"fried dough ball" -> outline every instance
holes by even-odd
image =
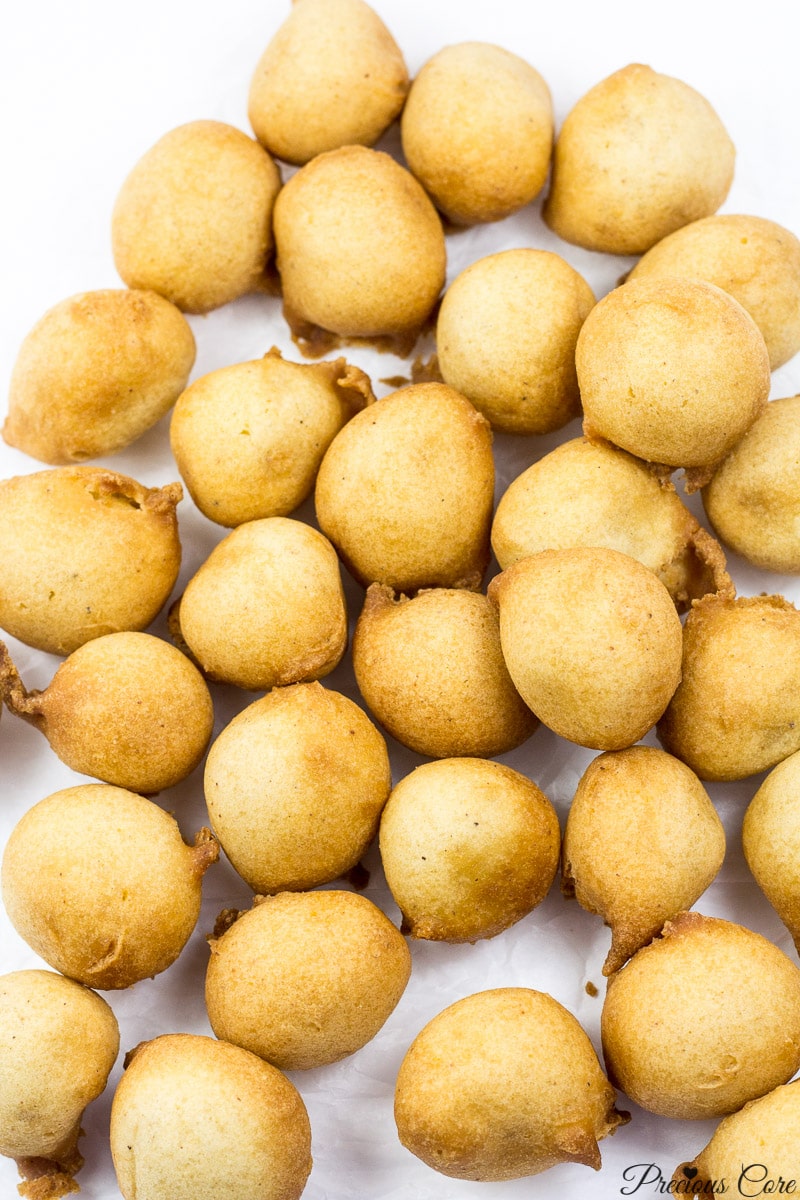
[[[742,829],[742,844],[747,863],[757,883],[788,929],[800,954],[800,816],[797,799],[800,788],[800,752],[795,752],[772,770],[754,796],[745,813]]]
[[[275,205],[274,224],[278,266],[283,290],[285,316],[296,338],[309,340],[318,328],[348,338],[400,337],[413,344],[444,284],[446,255],[443,230],[433,205],[412,175],[384,153],[357,146],[348,146],[320,155],[290,178]]]
[[[720,466],[703,491],[703,501],[710,521],[722,540],[750,562],[763,569],[789,574],[800,574],[800,399],[799,395],[771,402]]]
[[[702,780],[733,781],[770,768],[800,749],[800,613],[781,596],[707,597],[695,603],[684,625],[682,681],[658,725],[658,735],[665,749],[685,762]]]
[[[602,1161],[597,1143],[630,1118],[615,1108],[615,1093],[603,1073],[589,1038],[573,1015],[548,994],[522,988],[500,988],[471,995],[446,1008],[424,1027],[407,1052],[398,1074],[395,1096],[395,1118],[401,1144],[434,1169],[450,1177],[482,1181],[500,1181],[537,1174],[561,1162],[576,1162],[599,1171]]]
[[[245,914],[222,913],[217,930],[222,935],[210,940],[211,954],[206,983],[206,1000],[210,1022],[217,1036],[253,1052],[282,1069],[308,1069],[336,1062],[360,1049],[377,1034],[395,1008],[411,974],[411,958],[405,939],[383,913],[367,899],[352,892],[324,890],[255,898],[255,907]]]
[[[291,1082],[277,1070],[248,1052],[206,1036],[172,1033],[141,1044],[126,1056],[126,1069],[115,1094],[111,1112],[111,1149],[120,1192],[128,1200],[299,1200],[311,1169],[311,1130],[305,1105]]]
[[[717,875],[725,854],[725,832],[715,809],[697,776],[681,762],[657,748],[635,746],[626,750],[603,754],[591,762],[580,781],[569,811],[563,842],[562,890],[566,896],[575,896],[584,910],[601,915],[612,932],[611,945],[602,972],[610,976],[643,946],[655,938],[665,923],[693,904]]]
[[[522,698],[543,723],[566,739],[596,749],[619,750],[636,743],[660,717],[680,681],[681,625],[673,603],[664,585],[641,563],[612,549],[582,547],[544,552],[522,559],[491,581],[488,597],[498,606],[502,649],[509,672]]]
[[[175,509],[183,494],[179,483],[149,489],[129,477],[94,467],[65,467],[0,481],[0,626],[13,636],[42,651],[66,656],[90,640],[113,632],[142,629],[149,625],[166,601],[178,576],[181,553]]]
[[[660,477],[650,466],[610,444],[578,438],[562,444],[535,463],[512,482],[498,504],[491,532],[493,550],[502,569],[541,550],[588,546],[604,547],[625,553],[654,571],[682,612],[691,600],[711,592],[734,593],[721,547],[699,524],[691,512],[682,504],[670,480]]]
[[[768,1094],[746,1104],[743,1109],[725,1118],[717,1128],[708,1144],[691,1162],[680,1164],[672,1177],[676,1184],[681,1180],[687,1193],[686,1181],[691,1179],[692,1194],[712,1194],[712,1182],[727,1182],[727,1188],[734,1194],[754,1197],[772,1193],[794,1193],[796,1188],[785,1185],[797,1179],[797,1131],[800,1120],[800,1080],[776,1088]],[[778,1186],[781,1178],[785,1187]]]
[[[456,277],[443,298],[437,325],[437,355],[444,382],[457,389],[479,409],[496,430],[519,434],[542,434],[558,429],[580,413],[580,399],[575,368],[575,347],[581,326],[596,300],[586,281],[561,256],[545,251],[526,248],[505,251],[479,260]]]
[[[688,85],[640,64],[630,64],[594,86],[575,105],[564,122],[555,147],[551,188],[543,209],[544,220],[564,240],[589,249],[624,255],[640,254],[680,227],[716,212],[727,196],[733,178],[735,149],[719,117],[705,98]]]
[[[559,821],[549,800],[531,780],[502,764],[476,758],[450,758],[419,766],[393,789],[380,823],[380,850],[387,883],[403,915],[403,931],[416,938],[465,943],[493,937],[531,912],[547,896],[557,868],[560,843]]]
[[[241,712],[216,739],[208,758],[205,774],[205,792],[212,828],[237,871],[255,891],[264,894],[287,890],[306,890],[338,878],[357,864],[377,832],[379,817],[391,790],[391,771],[385,742],[363,711],[351,700],[314,682],[276,689]]]
[[[402,109],[410,83],[402,52],[375,11],[361,0],[295,0],[290,13],[271,40],[258,63],[249,93],[249,120],[258,139],[272,154],[290,163],[303,165],[321,153],[354,144],[372,146]]]
[[[120,788],[97,783],[60,790],[33,806],[16,825],[7,843],[2,866],[2,893],[9,918],[21,937],[51,966],[81,983],[100,989],[120,989],[164,971],[177,958],[195,926],[200,911],[202,875],[218,856],[218,845],[208,830],[200,830],[192,848],[183,842],[176,821],[153,802]]]
[[[489,557],[489,529],[493,501],[494,469],[491,432],[485,419],[456,391],[440,383],[424,383],[399,390],[353,418],[334,439],[320,466],[314,495],[319,526],[332,541],[349,571],[365,586],[376,581],[403,592],[434,586],[479,588]]]
[[[403,152],[410,169],[449,220],[458,226],[500,220],[528,204],[543,188],[549,168],[553,137],[553,115],[550,91],[543,77],[523,59],[501,47],[479,41],[446,46],[425,64],[412,83],[401,122]]]
[[[734,297],[755,321],[766,342],[772,371],[784,364],[800,349],[800,241],[787,229],[771,221],[755,216],[726,214],[708,217],[683,227],[655,245],[634,267],[627,278],[675,276],[701,279],[716,285]]]
[[[375,583],[369,588],[353,639],[353,664],[356,680],[367,705],[392,736],[420,754],[438,758],[465,756],[492,757],[517,747],[534,732],[539,723],[516,692],[503,658],[496,611],[484,595],[460,589],[434,589],[421,592],[413,599],[396,595],[391,588]]]
[[[603,1049],[610,1080],[640,1106],[658,1115],[683,1119],[705,1119],[730,1113],[788,1080],[800,1066],[800,972],[772,942],[740,925],[691,912],[683,913],[665,925],[661,937],[637,952],[626,966],[609,980],[602,1016]]]
[[[321,678],[335,669],[347,645],[347,616],[339,566],[334,548],[318,531],[301,522],[280,516],[241,524],[219,544],[190,581],[172,617],[174,636],[186,645],[208,678],[252,690],[267,690],[275,686]]]
[[[271,216],[281,182],[277,165],[257,142],[232,126],[217,121],[199,120],[181,126],[164,135],[138,162],[122,185],[112,215],[112,243],[116,268],[128,287],[152,289],[186,312],[205,313],[254,290],[261,284],[273,243]]]
[[[146,633],[122,632],[95,639],[76,650],[58,669],[46,690],[27,692],[4,646],[0,642],[0,696],[11,711],[41,730],[60,759],[76,771],[132,791],[151,794],[179,783],[197,766],[210,740],[214,717],[211,697],[201,674],[177,648]]]
[[[176,307],[151,291],[104,290],[78,294],[51,308],[25,338],[16,360],[10,385],[8,415],[2,431],[5,442],[45,463],[64,464],[116,453],[138,438],[167,412],[185,387],[195,359],[195,342],[191,329]]]
[[[745,434],[766,406],[770,385],[769,359],[765,343],[754,321],[732,297],[713,285],[693,280],[648,278],[628,282],[607,295],[590,313],[577,340],[576,363],[585,417],[584,430],[590,437],[601,437],[643,459],[673,467],[697,468],[689,483],[701,487],[715,467]]]
[[[44,970],[26,970],[0,976],[0,1154],[15,1158],[22,1178],[33,1181],[19,1186],[21,1196],[57,1198],[78,1190],[73,1178],[85,1161],[79,1151],[80,1122],[85,1107],[103,1091],[119,1050],[119,1029],[112,1010],[103,999],[74,981]]]
[[[375,401],[367,375],[343,360],[303,365],[284,360],[275,346],[262,359],[222,368],[198,379],[179,397],[170,426],[171,445],[179,470],[197,506],[210,519],[229,528],[251,520],[291,514],[311,493],[321,459],[337,432],[353,414]]]

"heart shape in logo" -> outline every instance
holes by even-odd
[[[686,1166],[683,1168],[683,1172],[687,1179],[691,1179],[695,1177],[698,1173],[698,1168],[690,1166]]]

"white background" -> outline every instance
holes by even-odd
[[[7,9],[3,20],[0,79],[3,142],[0,216],[3,244],[0,325],[3,390],[21,339],[48,307],[75,292],[118,285],[109,248],[109,216],[118,187],[135,161],[163,133],[188,119],[217,118],[247,129],[246,98],[251,70],[288,8],[274,0],[140,0],[134,7],[101,0],[45,1]],[[580,1018],[597,1047],[603,985],[600,970],[610,936],[601,924],[555,890],[537,911],[495,940],[471,946],[415,943],[413,980],[394,1015],[375,1041],[341,1065],[293,1075],[312,1116],[315,1166],[305,1194],[309,1200],[535,1200],[557,1194],[565,1200],[601,1200],[619,1195],[627,1165],[656,1162],[666,1175],[705,1144],[715,1124],[659,1120],[632,1107],[633,1122],[602,1143],[603,1170],[564,1165],[533,1179],[489,1186],[440,1177],[409,1155],[396,1140],[391,1110],[394,1078],[405,1049],[425,1022],[448,1003],[481,988],[519,984],[550,992]],[[577,98],[601,78],[629,62],[640,61],[686,80],[705,94],[722,117],[738,149],[736,180],[723,211],[762,214],[800,232],[800,97],[794,0],[726,5],[686,0],[530,5],[509,0],[437,0],[425,4],[378,0],[375,6],[401,45],[412,74],[443,45],[471,39],[496,42],[530,60],[551,84],[558,123]],[[207,951],[204,939],[220,907],[249,904],[249,892],[225,862],[208,872],[201,923],[181,958],[166,974],[121,993],[107,994],[120,1020],[123,1050],[164,1031],[208,1032],[202,990]],[[710,789],[728,830],[729,852],[721,876],[696,906],[702,911],[738,920],[764,933],[795,958],[789,937],[749,877],[739,846],[740,817],[760,778]],[[24,810],[50,792],[83,780],[57,761],[38,732],[6,715],[0,724],[0,835],[2,843]],[[251,297],[192,323],[200,349],[194,375],[260,355],[274,343],[296,358],[276,300]],[[541,223],[538,203],[508,221],[448,238],[449,279],[483,254],[524,244],[556,250],[585,275],[600,297],[633,261],[586,253],[559,242]],[[551,796],[563,820],[577,780],[592,756],[543,730],[505,761],[525,771]],[[119,1063],[106,1094],[87,1111],[82,1149],[87,1161],[79,1180],[87,1200],[118,1200],[107,1144],[108,1112]],[[129,450],[104,463],[151,485],[175,479],[165,421]],[[517,473],[561,440],[580,431],[576,422],[556,438],[498,438],[499,494]],[[223,534],[184,502],[180,514],[184,552],[181,588]],[[187,838],[205,819],[200,771],[158,800],[176,815]],[[0,913],[0,971],[41,966]],[[45,687],[58,662],[8,639],[27,686]],[[800,599],[795,582],[759,573],[732,561],[740,592],[779,591]],[[377,379],[405,369],[394,359],[356,350],[350,357]],[[253,697],[232,689],[215,689],[219,729]],[[800,356],[774,375],[772,398],[800,392]],[[0,478],[41,469],[40,464],[1,445]],[[374,848],[366,861],[374,874],[368,894],[396,918]],[[393,745],[395,780],[423,760]],[[325,682],[355,696],[350,668],[344,664]],[[13,1163],[0,1162],[0,1196],[15,1195]],[[351,616],[357,616],[361,592],[348,580]],[[594,1000],[584,990],[590,979],[601,988]],[[310,503],[296,515],[313,520]],[[687,995],[702,981],[686,980]]]

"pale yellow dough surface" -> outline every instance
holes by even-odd
[[[432,383],[404,387],[353,418],[334,439],[320,466],[315,493],[317,519],[352,574],[364,586],[377,581],[404,592],[435,586],[479,588],[489,557],[489,528],[493,500],[494,472],[491,431],[484,417],[455,390],[442,384]]]
[[[544,793],[527,777],[501,764],[485,759],[449,758],[420,766],[396,785],[382,816],[380,835],[381,858],[389,887],[404,917],[404,930],[416,938],[460,942],[495,936],[533,910],[548,893],[557,867],[560,839],[557,814]]]
[[[275,207],[274,227],[286,318],[296,336],[304,336],[312,326],[348,338],[415,337],[428,317],[444,282],[446,259],[444,235],[438,215],[419,183],[389,155],[359,146],[348,146],[319,155],[294,175],[282,190]]]
[[[500,220],[531,202],[543,188],[549,168],[553,136],[553,114],[549,87],[538,71],[523,59],[500,46],[479,42],[465,42],[444,47],[422,67],[412,84],[402,116],[402,146],[409,167],[448,219],[458,226]]]
[[[397,740],[421,754],[437,758],[464,756],[492,757],[517,747],[534,732],[539,723],[522,700],[511,679],[502,654],[497,613],[485,595],[461,589],[434,588],[422,591],[411,600],[382,585],[373,583],[368,590],[353,638],[353,665],[359,689],[371,712]]]
[[[176,508],[183,495],[180,483],[149,489],[133,479],[98,467],[63,467],[0,481],[0,628],[27,644],[54,654],[67,655],[90,640],[113,632],[145,629],[163,607],[177,579],[181,558]]]
[[[800,348],[800,242],[792,232],[776,223],[757,216],[725,214],[708,217],[685,226],[658,243],[635,265],[628,278],[676,276],[703,279],[718,286],[735,298],[753,318],[763,335],[769,351],[771,369],[775,370],[794,356]]]
[[[290,13],[274,35],[259,61],[249,90],[248,115],[257,138],[275,156],[292,164],[305,164],[319,154],[355,143],[371,147],[402,109],[409,86],[408,74],[401,50],[375,11],[362,0],[294,0]]]
[[[489,597],[499,609],[501,645],[509,672],[523,699],[546,726],[569,740],[594,749],[622,749],[639,740],[663,713],[680,680],[681,624],[665,586],[643,564],[614,550],[579,547],[542,552],[519,561],[490,582]]]
[[[610,1078],[636,1103],[653,1114],[685,1120],[701,1120],[730,1113],[790,1079],[800,1065],[800,971],[772,942],[740,925],[688,911],[667,923],[660,937],[638,952],[609,982],[601,1022],[604,1055]],[[703,986],[680,987],[679,980],[701,980]]]
[[[603,438],[646,461],[697,470],[690,481],[693,487],[705,483],[715,467],[738,442],[762,412],[770,390],[769,356],[764,340],[754,321],[732,297],[710,283],[672,278],[644,278],[625,283],[604,297],[588,316],[577,341],[576,365],[584,413],[584,432],[591,437]]]
[[[138,1045],[127,1055],[126,1069],[115,1094],[111,1114],[111,1151],[123,1200],[215,1200],[235,1196],[255,1200],[299,1200],[311,1169],[311,1131],[306,1108],[294,1085],[278,1071],[246,1051],[205,1036],[172,1033]]]
[[[703,491],[703,501],[711,524],[724,543],[755,565],[764,569],[793,575],[800,574],[800,395],[770,402],[756,421],[719,467]]]
[[[236,128],[218,121],[199,120],[185,124],[164,135],[135,165],[119,192],[112,215],[112,240],[115,265],[122,279],[130,288],[147,288],[159,293],[185,312],[205,313],[257,289],[262,283],[273,246],[272,213],[282,181],[276,164],[259,144]]]
[[[565,260],[550,252],[527,248],[506,251],[480,259],[456,277],[444,296],[437,321],[437,355],[443,379],[470,400],[498,431],[522,434],[542,434],[558,429],[580,413],[580,399],[575,368],[575,348],[579,331],[595,300],[589,285]]]
[[[481,1181],[506,1180],[537,1174],[563,1162],[579,1163],[599,1171],[601,1164],[598,1142],[630,1118],[614,1108],[616,1094],[603,1073],[591,1043],[575,1017],[549,995],[526,988],[501,988],[465,997],[434,1017],[415,1038],[401,1065],[395,1091],[395,1117],[401,1142],[414,1154],[440,1173],[456,1178]]]
[[[246,1048],[284,1070],[303,1070],[334,1063],[360,1049],[377,1034],[399,1002],[411,972],[411,958],[405,939],[381,910],[368,899],[349,891],[321,890],[257,898],[254,908],[243,914],[234,914],[234,923],[210,942],[211,956],[206,981],[206,1003],[211,1024],[217,1036]],[[227,914],[223,914],[220,924],[224,930]]]
[[[2,430],[5,442],[44,462],[59,465],[114,454],[136,440],[168,411],[186,385],[195,357],[195,342],[191,329],[178,309],[152,290],[106,290],[77,294],[50,309],[25,338],[16,360],[10,386],[8,416]]]
[[[553,230],[567,241],[589,249],[624,255],[640,254],[680,227],[716,212],[725,199],[733,178],[735,149],[723,125],[710,103],[690,85],[640,64],[631,64],[607,77],[587,92],[567,115],[556,142],[551,187],[542,215]]]
[[[205,791],[211,824],[231,862],[254,891],[264,894],[287,890],[307,890],[340,877],[356,865],[377,831],[379,817],[392,785],[386,742],[361,708],[346,697],[317,683],[303,683],[275,690],[242,711],[220,734],[209,753],[205,774]]]
[[[209,678],[254,691],[323,677],[336,667],[347,646],[347,616],[339,566],[333,547],[323,535],[304,523],[289,518],[273,517],[241,524],[219,544],[189,582],[172,619],[174,637],[186,646]]]

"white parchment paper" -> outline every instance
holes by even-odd
[[[2,387],[6,385],[19,343],[44,310],[75,292],[119,285],[110,254],[109,219],[116,192],[132,164],[163,133],[184,121],[213,117],[245,128],[249,77],[264,46],[289,9],[283,0],[139,0],[135,7],[101,0],[41,0],[37,5],[8,4],[2,26],[3,183],[0,189]],[[547,990],[575,1014],[599,1048],[599,1022],[604,986],[600,970],[611,936],[598,920],[562,898],[556,887],[536,911],[504,934],[475,946],[412,943],[413,974],[397,1010],[373,1042],[341,1064],[292,1076],[311,1113],[315,1165],[305,1195],[308,1200],[511,1200],[601,1200],[631,1192],[645,1164],[657,1164],[665,1177],[706,1143],[715,1123],[657,1119],[621,1099],[633,1122],[602,1143],[602,1171],[566,1164],[534,1178],[502,1184],[467,1184],[436,1174],[399,1146],[391,1114],[397,1066],[417,1031],[444,1006],[479,989],[513,985]],[[800,232],[800,79],[796,67],[797,5],[791,0],[721,6],[686,0],[656,6],[630,0],[577,0],[544,6],[506,0],[437,0],[430,4],[375,0],[375,7],[398,39],[413,74],[441,45],[468,40],[493,41],[527,58],[549,80],[559,123],[576,99],[601,78],[631,61],[645,62],[698,88],[719,111],[738,149],[736,178],[724,211],[764,215]],[[162,1032],[210,1032],[202,999],[208,934],[221,907],[249,907],[250,893],[225,860],[207,873],[202,918],[183,955],[166,973],[122,993],[105,993],[120,1021],[123,1051]],[[729,836],[726,863],[697,909],[744,923],[771,938],[794,958],[790,937],[749,876],[740,848],[741,815],[762,777],[709,788]],[[449,279],[487,253],[523,245],[555,250],[583,273],[600,298],[634,261],[585,252],[561,242],[543,226],[537,203],[504,222],[448,236]],[[297,359],[276,299],[252,296],[202,318],[190,318],[199,346],[193,379],[220,366],[260,356],[273,344]],[[3,844],[20,816],[44,795],[84,780],[59,762],[38,732],[6,714],[0,722],[0,839]],[[542,728],[526,745],[501,760],[531,776],[553,800],[563,824],[575,786],[594,752],[578,749]],[[106,1092],[84,1115],[82,1194],[89,1200],[119,1200],[108,1145],[109,1110],[121,1060]],[[154,486],[177,478],[165,420],[131,448],[102,463]],[[579,430],[578,422],[547,438],[497,437],[498,497],[521,470]],[[225,532],[198,514],[187,498],[179,510],[184,559],[177,594]],[[157,800],[176,816],[187,839],[206,819],[201,770]],[[780,591],[800,603],[800,586],[792,580],[760,573],[732,557],[731,568],[741,594]],[[46,687],[59,661],[9,639],[9,647],[28,687]],[[0,912],[0,971],[42,966]],[[391,390],[378,380],[408,372],[408,364],[358,348],[348,356],[372,376],[379,396]],[[397,921],[374,846],[365,860],[371,876],[366,894]],[[217,732],[256,696],[216,686]],[[0,443],[0,478],[40,470],[42,465]],[[800,392],[800,356],[773,375],[773,398]],[[424,760],[391,742],[395,781]],[[348,660],[325,683],[359,699]],[[1,1160],[0,1196],[16,1196],[14,1165]],[[346,580],[351,617],[358,616],[363,592]],[[295,516],[314,522],[310,501]],[[636,1195],[657,1195],[657,1185],[648,1182]],[[703,981],[684,980],[687,996]],[[167,636],[163,617],[152,631]],[[699,497],[689,504],[703,520]],[[397,149],[396,131],[384,145]]]

